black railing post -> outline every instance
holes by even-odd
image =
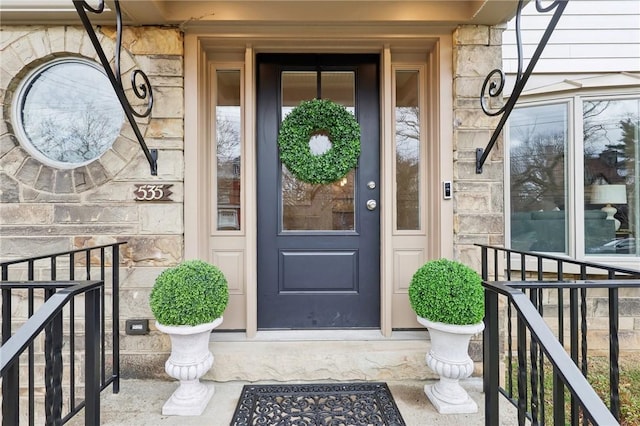
[[[620,421],[619,376],[619,345],[618,334],[619,320],[618,297],[618,288],[609,288],[609,333],[610,379],[610,409],[616,420]]]
[[[107,347],[106,340],[107,333],[106,328],[106,303],[105,299],[106,295],[106,287],[105,264],[106,259],[105,256],[105,249],[103,246],[100,250],[100,280],[105,282],[105,286],[102,287],[100,301],[101,301],[100,306],[101,316],[100,320],[101,336],[101,346],[103,349],[101,352],[101,370],[100,381],[102,387],[107,383],[106,378],[106,352],[105,348]]]
[[[498,310],[498,294],[485,288],[485,329],[483,333],[483,386],[485,397],[485,426],[497,426],[499,421],[499,376],[500,372],[499,363],[500,362]],[[481,247],[481,275],[484,282],[488,279],[488,249],[485,247]]]
[[[62,312],[58,312],[49,324],[44,328],[45,334],[45,412],[47,425],[59,425],[62,415],[62,371],[63,367],[62,358],[63,323]],[[55,294],[55,289],[47,289],[45,292],[45,301]]]
[[[508,396],[511,398],[513,395],[513,340],[512,338],[513,334],[513,329],[512,320],[513,310],[511,301],[507,299],[507,333],[506,337],[507,341],[507,376]]]
[[[11,426],[19,424],[19,361],[16,361],[15,365],[9,369],[7,373],[3,376],[2,395],[2,426]],[[11,289],[2,288],[2,313],[1,340],[3,345],[8,341],[11,336],[11,313],[12,309],[11,296]],[[8,267],[3,264],[1,272],[2,281],[8,281]]]
[[[497,426],[499,421],[499,394],[500,356],[498,336],[499,331],[498,320],[498,294],[487,289],[485,291],[485,329],[483,335],[483,377],[485,400],[485,426]]]
[[[112,345],[113,351],[112,360],[113,364],[112,368],[113,384],[113,393],[115,394],[119,393],[120,383],[120,369],[119,346],[119,264],[119,253],[120,245],[114,245],[112,248]]]
[[[69,324],[69,364],[70,374],[69,393],[70,403],[72,407],[76,405],[76,382],[75,378],[76,364],[75,356],[74,356],[76,344],[75,321],[71,321]],[[70,318],[75,318],[75,299],[72,299],[69,303],[69,314]]]
[[[587,339],[588,328],[587,321],[587,301],[586,288],[580,288],[580,313],[581,321],[580,319],[581,341],[581,370],[584,376],[587,377],[588,368],[587,357],[588,346]],[[580,265],[580,280],[586,280],[587,276],[587,269],[585,265]]]
[[[100,424],[100,373],[101,369],[100,362],[100,288],[95,288],[85,294],[85,318],[86,322],[85,329],[85,424],[88,426]]]
[[[570,319],[570,352],[571,358],[577,366],[579,364],[578,360],[579,354],[579,339],[578,332],[579,320],[578,309],[579,311],[578,302],[578,289],[574,288],[569,289]],[[571,419],[575,419],[576,423],[579,418],[579,408],[577,399],[574,394],[571,397]]]
[[[2,406],[2,426],[18,426],[19,424],[19,372],[19,360],[14,363],[14,364],[3,377],[2,392],[3,399]]]
[[[34,345],[30,344],[28,350],[27,360],[28,368],[28,412],[29,418],[34,418],[35,412],[35,380],[34,375],[35,365],[35,358]],[[30,287],[27,291],[27,309],[28,317],[31,317],[34,313],[34,289]],[[27,262],[27,279],[32,282],[35,278],[35,261],[32,259]]]
[[[535,340],[531,339],[530,346],[531,371],[530,375],[531,397],[531,410],[532,422],[534,425],[539,424],[539,409],[540,405],[539,392],[539,383],[542,388],[544,384],[539,382],[538,359],[538,346]],[[537,308],[539,304],[538,297],[538,293],[536,289],[530,289],[530,299],[532,304]]]
[[[525,425],[527,410],[527,354],[526,350],[527,344],[526,325],[520,315],[518,313],[517,322],[517,338],[518,373],[517,377],[518,393],[518,403],[517,407],[518,411],[518,424],[521,426]]]

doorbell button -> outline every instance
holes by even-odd
[[[446,199],[451,199],[452,197],[452,186],[451,181],[444,181],[443,184],[443,198]]]

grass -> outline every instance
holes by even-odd
[[[619,386],[621,413],[621,425],[626,426],[640,426],[640,355],[635,355],[631,356],[626,356],[620,360],[620,375]],[[589,360],[589,368],[588,379],[594,389],[607,405],[609,405],[609,368],[608,359],[604,357],[594,357]]]
[[[619,388],[621,412],[620,426],[640,426],[640,354],[630,355],[623,355],[620,360]],[[610,395],[609,386],[609,363],[607,357],[591,356],[588,360],[588,380],[606,405],[609,406]],[[548,424],[553,424],[553,418],[552,409],[553,405],[552,396],[552,383],[553,379],[551,367],[545,358],[544,384],[545,402],[545,417]],[[517,397],[517,359],[513,358],[513,374],[512,375],[514,396]],[[570,401],[570,393],[565,391],[565,401],[566,419],[569,419]],[[530,398],[530,376],[527,375],[528,398]],[[530,401],[526,405],[530,408]]]

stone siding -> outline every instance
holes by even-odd
[[[494,147],[488,160],[485,164],[482,174],[476,174],[475,158],[477,148],[485,148],[498,122],[497,118],[485,115],[480,106],[480,93],[485,77],[494,69],[501,67],[501,38],[502,28],[482,26],[459,26],[453,35],[453,79],[454,113],[453,154],[454,188],[453,194],[454,208],[454,257],[480,271],[480,251],[476,243],[502,245],[504,240],[502,138]]]
[[[137,100],[128,86],[133,70],[140,69],[148,76],[153,89],[154,103],[150,117],[138,120],[139,127],[149,148],[158,148],[158,176],[152,176],[146,159],[126,118],[119,136],[110,149],[97,160],[85,166],[70,170],[54,169],[31,157],[20,145],[11,125],[12,99],[17,86],[31,69],[51,59],[66,56],[83,57],[100,62],[83,27],[3,26],[0,35],[0,97],[3,115],[0,124],[0,260],[8,260],[127,240],[121,251],[120,317],[122,369],[123,377],[147,376],[160,373],[170,347],[167,336],[155,332],[145,336],[129,336],[124,333],[125,320],[132,318],[153,318],[148,305],[148,296],[156,276],[166,267],[182,260],[184,251],[183,194],[184,169],[183,140],[184,99],[183,86],[183,34],[179,29],[164,27],[135,27],[124,29],[121,62],[124,87],[134,106]],[[135,201],[135,184],[172,184],[170,201],[148,202]],[[115,48],[115,28],[102,27],[98,36],[108,57],[113,56]],[[26,312],[19,309],[14,316],[16,325],[24,320]],[[11,272],[12,279],[26,278],[24,271]],[[47,278],[48,271],[36,271],[36,277]],[[151,354],[155,362],[146,366],[146,355]]]

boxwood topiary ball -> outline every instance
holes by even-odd
[[[410,283],[409,292],[410,304],[416,314],[431,321],[460,325],[478,324],[484,318],[484,291],[480,275],[469,267],[459,262],[446,259],[438,259],[426,263],[416,271]]]
[[[328,184],[339,180],[357,165],[361,150],[360,141],[361,129],[354,115],[343,106],[328,99],[314,99],[303,102],[292,110],[284,119],[281,125],[278,136],[278,144],[281,161],[294,176],[301,181],[313,184]],[[324,153],[317,155],[313,154],[309,146],[310,137],[320,135],[326,136],[330,142],[330,148]]]
[[[229,295],[227,282],[222,272],[215,266],[200,260],[189,260],[163,271],[157,278],[150,295],[150,305],[153,315],[160,324],[173,326],[182,325],[196,325],[211,322],[222,315],[228,303]]]

